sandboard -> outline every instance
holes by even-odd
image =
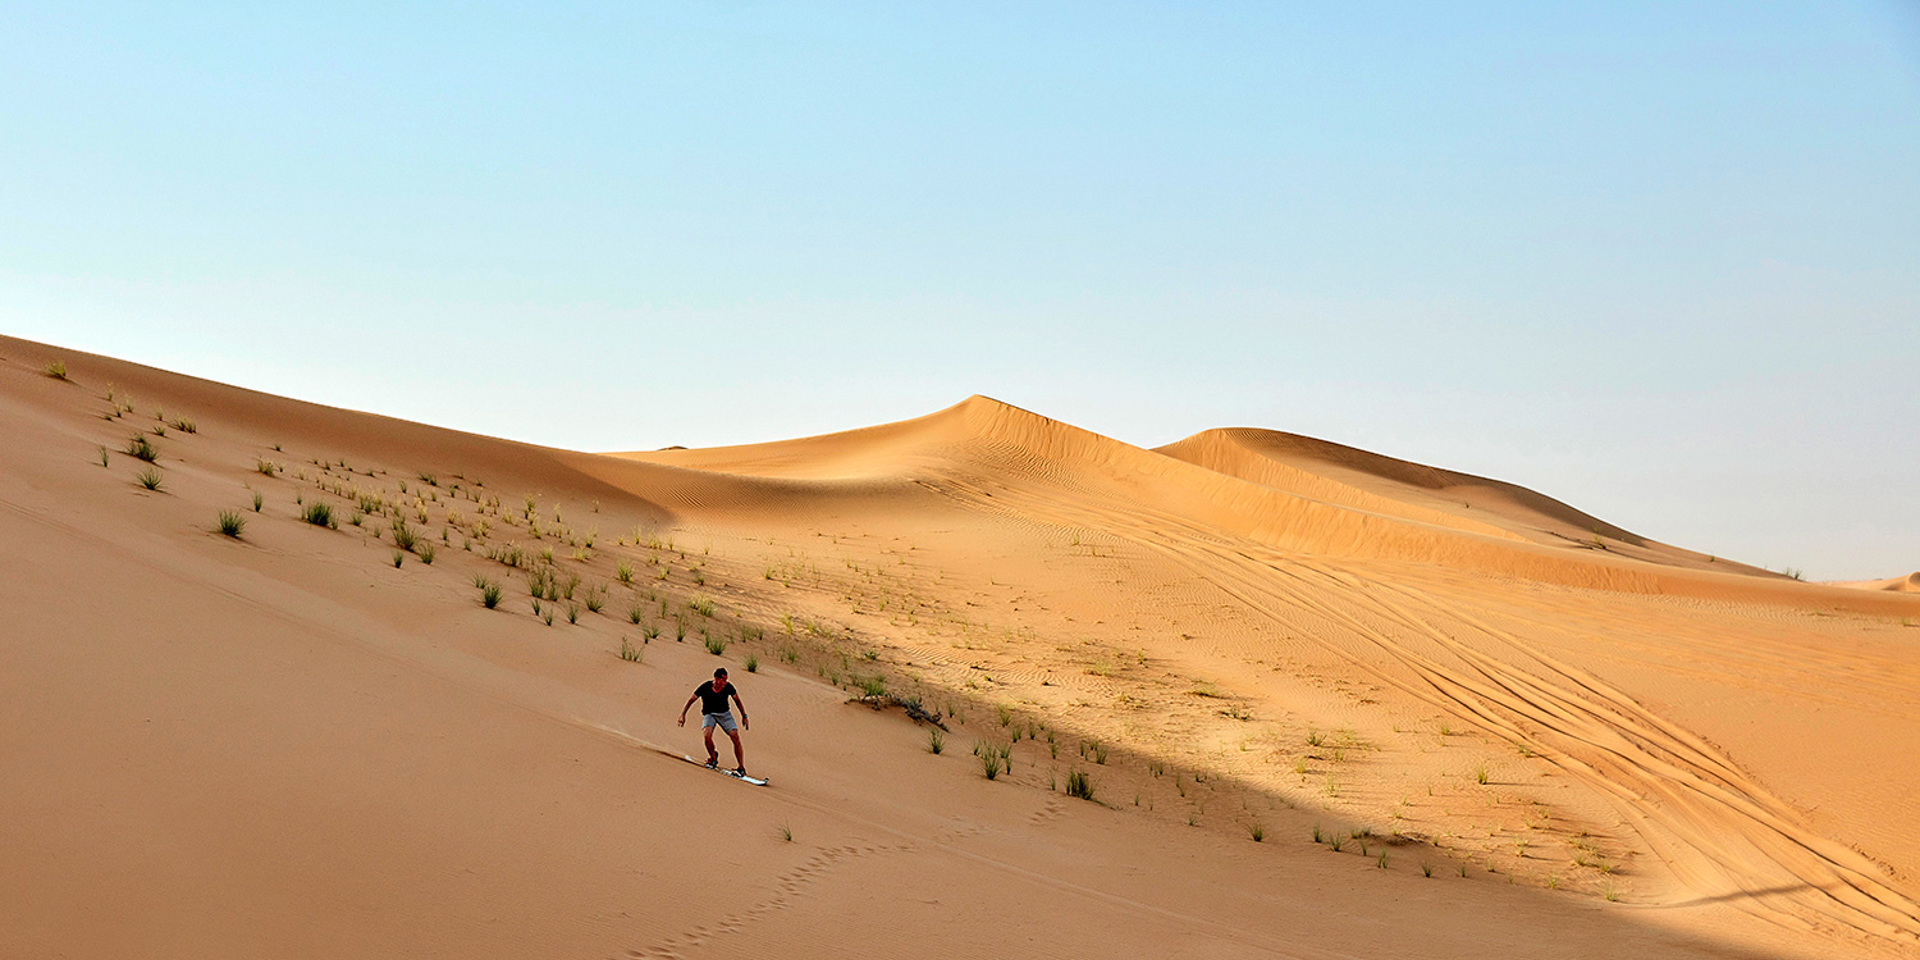
[[[768,785],[768,780],[764,778],[758,778],[738,773],[733,770],[722,767],[708,767],[704,761],[697,760],[691,756],[683,754],[679,756],[687,762],[724,774],[735,779],[752,785],[764,787]]]

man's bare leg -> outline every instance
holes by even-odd
[[[727,731],[729,736],[732,740],[734,752],[736,757],[736,769],[744,772],[744,767],[743,748],[737,731]]]
[[[705,728],[704,741],[708,757],[707,761],[709,765],[715,765],[718,761],[718,755],[713,742],[713,732],[715,728],[712,725]]]

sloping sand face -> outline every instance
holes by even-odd
[[[1901,782],[1920,738],[1920,597],[1798,583],[1642,539],[1531,492],[1278,434],[1221,430],[1148,452],[979,397],[917,421],[759,447],[602,456],[543,449],[298,403],[18,341],[0,340],[0,537],[7,543],[0,741],[19,786],[0,794],[0,954],[265,955],[1006,956],[1900,956],[1916,950],[1912,784]],[[748,704],[747,761],[774,786],[750,788],[665,756],[703,749],[673,716],[715,664],[728,665]],[[851,699],[915,698],[948,727],[935,755],[929,728]],[[153,465],[122,452],[136,430],[158,449]],[[222,509],[246,520],[238,539],[216,532]],[[316,503],[334,511],[331,525],[300,519]]]

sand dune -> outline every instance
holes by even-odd
[[[1503,482],[1399,460],[1316,439],[1278,432],[1243,428],[1206,431],[1157,450],[1164,454],[1302,496],[1471,532],[1550,545],[1614,551],[1650,562],[1705,569],[1716,560],[1656,543],[1534,491]],[[1721,571],[1777,576],[1756,568],[1729,563]]]
[[[1017,956],[1319,957],[1904,956],[1920,949],[1914,792],[1903,776],[1920,741],[1920,597],[1908,587],[1812,585],[1650,540],[1516,486],[1268,430],[1214,430],[1150,451],[981,397],[915,420],[813,438],[737,447],[601,455],[541,448],[287,400],[44,345],[0,338],[0,524],[9,625],[0,644],[0,741],[19,786],[0,795],[0,955]],[[730,666],[752,710],[748,762],[774,786],[751,789],[660,754],[701,749],[673,714],[716,662]],[[930,731],[868,693],[884,690],[944,715],[944,750],[930,753]],[[159,447],[153,466],[120,452],[137,430]],[[238,539],[214,531],[220,509],[247,520]],[[315,502],[335,510],[332,527],[300,519]],[[483,580],[503,589],[496,609],[479,603]],[[1087,776],[1092,800],[1069,795],[1071,776]]]
[[[1920,571],[1903,576],[1878,580],[1834,582],[1830,585],[1858,589],[1888,591],[1907,593],[1920,593]]]
[[[945,411],[913,420],[799,440],[699,450],[640,451],[615,454],[623,459],[698,469],[720,476],[812,481],[801,489],[821,496],[855,482],[865,492],[912,480],[925,484],[949,481],[957,496],[1013,482],[1113,494],[1118,508],[1151,523],[1167,516],[1281,548],[1315,555],[1411,561],[1588,588],[1759,602],[1805,597],[1804,589],[1783,593],[1761,580],[1784,581],[1780,574],[1655,543],[1522,488],[1269,431],[1210,431],[1155,451],[1144,450],[977,395]],[[1443,489],[1481,507],[1477,516],[1457,516],[1412,489]],[[1067,521],[1079,498],[1049,493],[1050,504],[1035,509],[1054,520]],[[1310,450],[1296,459],[1337,464],[1316,475],[1287,464],[1288,451]],[[1846,606],[1859,599],[1835,592],[1826,600]]]

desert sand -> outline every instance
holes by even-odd
[[[1859,589],[1892,591],[1910,593],[1920,593],[1920,572],[1915,572],[1904,576],[1864,581],[1832,581],[1832,585]]]
[[[1147,450],[979,396],[916,420],[753,446],[598,454],[537,447],[282,398],[43,344],[0,338],[0,698],[0,851],[0,957],[1894,957],[1919,955],[1920,596],[1906,576],[1870,585],[1814,584],[1652,540],[1515,485],[1270,430],[1218,429]],[[701,751],[697,724],[675,725],[682,702],[718,664],[729,668],[751,715],[746,762],[772,784],[755,788],[680,761]]]

